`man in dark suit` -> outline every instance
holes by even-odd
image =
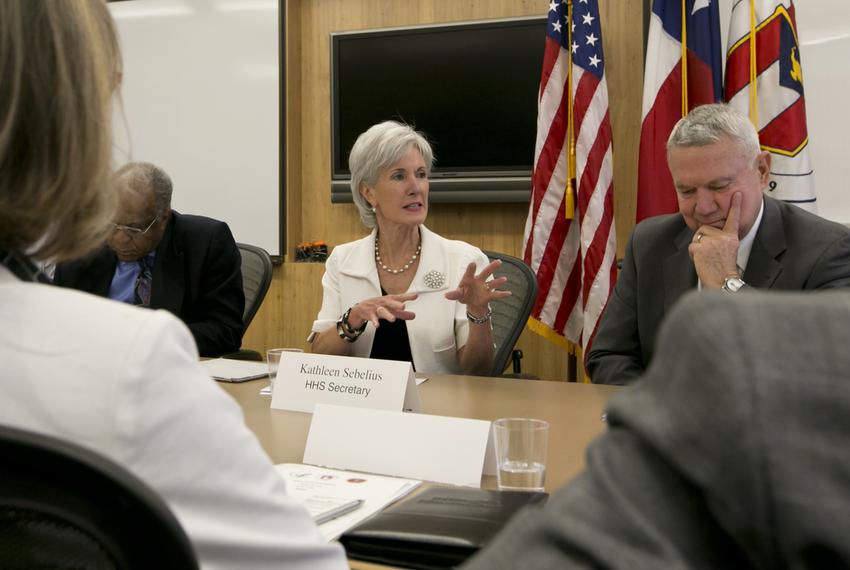
[[[465,570],[580,568],[637,570],[656,569],[782,568],[787,569],[850,568],[850,455],[846,451],[850,433],[850,356],[845,338],[850,320],[850,293],[834,291],[813,293],[765,292],[731,296],[718,292],[691,293],[676,306],[660,332],[657,355],[643,379],[612,397],[607,410],[608,431],[589,446],[585,471],[551,497],[545,507],[518,515]]]
[[[798,290],[850,286],[850,229],[763,195],[770,176],[770,153],[761,151],[757,133],[747,117],[725,105],[715,104],[696,108],[675,126],[668,142],[668,162],[677,192],[680,213],[647,219],[636,226],[629,241],[617,284],[604,312],[585,364],[594,383],[627,384],[641,375],[652,359],[656,334],[662,320],[677,300],[690,289],[721,289],[734,296],[752,288]]]
[[[133,304],[168,310],[183,320],[193,334],[201,356],[216,356],[240,349],[243,331],[244,292],[242,286],[240,254],[228,226],[223,222],[200,216],[182,215],[171,209],[172,182],[163,170],[149,163],[129,163],[116,173],[121,199],[115,226],[106,246],[87,258],[57,265],[54,277],[55,284]]]

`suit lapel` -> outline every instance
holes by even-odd
[[[690,289],[695,288],[697,281],[697,276],[687,248],[694,233],[685,225],[673,242],[675,251],[664,260],[661,281],[664,285],[664,312],[667,313],[681,296]]]
[[[91,280],[81,288],[101,297],[108,297],[110,289],[117,265],[117,258],[110,248],[106,247],[93,261],[91,271],[86,271],[85,275],[91,276]],[[87,279],[84,275],[82,279]]]
[[[773,199],[765,197],[763,217],[754,241],[743,279],[748,284],[757,288],[770,288],[781,273],[782,267],[777,259],[786,249],[784,225],[779,207]]]
[[[177,316],[181,314],[185,287],[184,262],[184,253],[175,238],[175,226],[179,215],[174,211],[161,241],[157,247],[152,277],[151,296],[151,308],[168,310]]]
[[[381,287],[374,256],[375,238],[378,230],[374,229],[367,239],[362,240],[350,254],[346,263],[340,267],[340,273],[349,277],[357,279],[363,279],[369,282],[376,292],[376,296],[380,295]]]

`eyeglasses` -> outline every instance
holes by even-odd
[[[132,238],[137,238],[146,234],[160,218],[159,214],[143,229],[136,227],[117,224],[113,224],[113,233],[116,232],[121,231]]]

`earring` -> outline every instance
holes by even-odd
[[[370,209],[370,211],[374,214],[376,211],[376,209],[373,205]]]

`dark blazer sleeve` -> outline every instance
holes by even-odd
[[[209,236],[209,246],[206,250],[206,256],[200,267],[201,275],[198,296],[191,306],[183,308],[181,316],[196,340],[200,356],[216,356],[239,350],[244,329],[242,321],[245,303],[241,271],[241,256],[228,226],[221,222],[215,224]]]
[[[56,264],[52,283],[59,286],[78,290],[104,297],[108,295],[117,262],[115,255],[105,246],[81,259]]]
[[[627,245],[623,262],[614,290],[601,317],[597,331],[585,363],[592,382],[604,384],[628,384],[644,372],[643,354],[638,326],[637,279],[637,271],[635,255],[635,242],[639,230],[635,230],[632,234]]]
[[[609,568],[635,569],[664,568],[811,568],[844,566],[850,558],[850,544],[846,539],[850,518],[846,479],[850,462],[844,450],[850,434],[850,390],[845,379],[850,357],[843,340],[850,313],[845,293],[753,293],[734,297],[718,292],[692,293],[673,309],[661,332],[656,356],[643,379],[613,397],[608,410],[609,430],[589,448],[586,471],[552,497],[544,509],[519,515],[468,568],[480,569]]]

